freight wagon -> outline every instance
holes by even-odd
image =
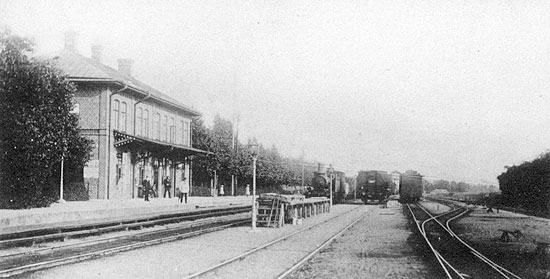
[[[422,196],[423,192],[423,183],[422,176],[416,171],[409,170],[402,174],[401,173],[400,180],[400,188],[399,192],[400,196],[400,201],[403,203],[413,203],[419,201]]]

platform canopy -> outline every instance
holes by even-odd
[[[138,136],[131,135],[114,129],[113,133],[115,140],[114,147],[131,151],[139,157],[144,158],[153,156],[167,158],[176,161],[182,161],[191,156],[200,156],[213,155],[213,153],[195,148],[153,140]]]

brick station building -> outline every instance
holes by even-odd
[[[173,197],[177,189],[189,189],[191,185],[190,165],[193,156],[207,154],[202,150],[192,148],[191,122],[194,117],[200,116],[199,112],[173,99],[132,77],[133,60],[129,59],[118,59],[118,70],[102,64],[102,46],[92,46],[92,58],[88,58],[78,53],[76,46],[78,34],[68,31],[65,35],[65,49],[53,55],[51,59],[57,67],[63,71],[76,86],[77,90],[75,94],[79,117],[79,124],[82,134],[94,142],[91,160],[83,170],[84,182],[91,199],[125,199],[141,197],[143,179],[148,178],[160,197],[164,192],[163,179],[168,176],[171,181],[171,193]]]

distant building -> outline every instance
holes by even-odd
[[[392,171],[390,175],[391,175],[391,180],[395,188],[395,193],[399,193],[400,185],[400,177],[401,173],[397,171]]]
[[[124,199],[139,197],[143,179],[148,178],[161,196],[164,191],[162,180],[167,176],[171,178],[171,192],[175,195],[176,188],[191,187],[190,164],[193,155],[208,153],[192,147],[191,122],[194,117],[200,116],[199,112],[173,99],[132,77],[133,63],[132,59],[118,59],[118,70],[102,64],[102,46],[92,46],[92,58],[85,57],[76,51],[77,33],[67,32],[65,38],[65,49],[55,54],[51,59],[57,67],[61,69],[77,87],[75,97],[78,109],[80,129],[83,135],[95,142],[90,161],[83,171],[84,181],[91,199]]]

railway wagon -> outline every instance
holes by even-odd
[[[326,173],[322,172],[314,172],[314,176],[312,180],[312,184],[310,189],[306,193],[306,198],[315,197],[325,197],[330,198],[330,178]],[[332,178],[332,185],[333,203],[340,203],[344,201],[345,195],[345,172],[335,171]]]
[[[419,201],[422,196],[423,192],[423,183],[422,176],[416,171],[409,170],[400,175],[400,187],[399,191],[400,197],[400,201],[403,203],[410,203]]]
[[[365,204],[374,203],[381,203],[390,196],[391,190],[391,177],[387,172],[383,171],[370,170],[368,171],[360,171],[357,176],[356,187],[361,199]]]

